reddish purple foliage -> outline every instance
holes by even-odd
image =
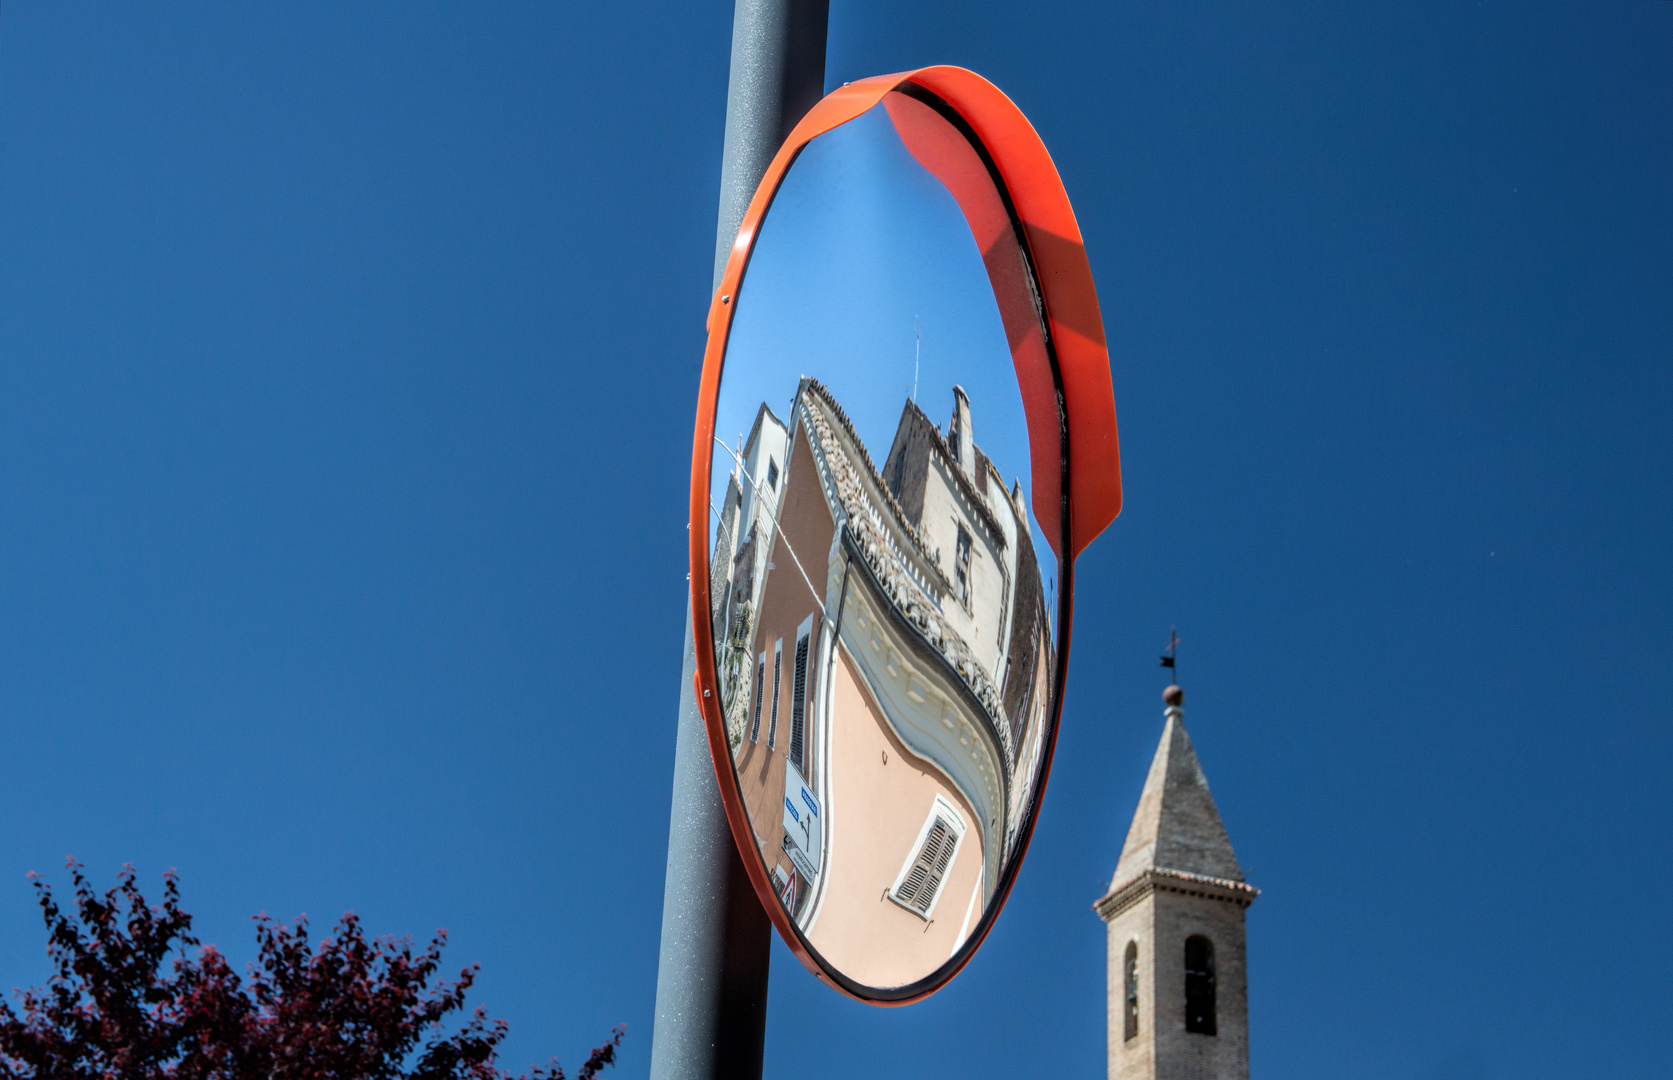
[[[478,967],[464,968],[456,981],[431,983],[439,968],[444,931],[417,953],[410,938],[367,938],[352,912],[315,948],[303,918],[288,926],[258,915],[259,959],[241,980],[213,946],[202,946],[191,933],[191,916],[179,908],[178,881],[166,873],[163,904],[150,907],[138,889],[132,867],[124,867],[117,888],[97,895],[72,859],[76,906],[74,918],[61,911],[44,881],[34,881],[49,934],[48,950],[57,971],[45,987],[21,992],[21,1015],[0,1001],[0,1077],[45,1080],[508,1080],[494,1062],[508,1026],[477,1009],[461,1029],[443,1036],[444,1019],[462,1009]],[[625,1029],[617,1026],[610,1041],[592,1051],[576,1078],[590,1080],[614,1061]],[[565,1080],[556,1060],[519,1080]]]

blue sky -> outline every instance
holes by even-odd
[[[650,1033],[684,599],[686,462],[709,290],[731,14],[729,5],[443,8],[432,5],[75,8],[11,2],[0,13],[0,723],[9,827],[0,832],[0,986],[44,978],[43,936],[23,875],[77,855],[104,882],[131,861],[149,884],[176,866],[204,937],[247,959],[255,911],[328,923],[352,907],[375,932],[451,931],[450,963],[483,962],[478,1001],[513,1024],[507,1063],[579,1057],[618,1020],[630,1025],[621,1076],[644,1076]],[[829,82],[942,61],[978,69],[1018,101],[1053,152],[1085,234],[1110,336],[1127,510],[1078,563],[1074,660],[1057,762],[1028,864],[991,938],[964,975],[924,1005],[881,1011],[837,998],[780,950],[773,973],[769,1076],[1103,1074],[1103,929],[1090,909],[1110,874],[1162,722],[1156,654],[1178,623],[1189,725],[1239,856],[1264,895],[1249,912],[1253,1058],[1257,1077],[1546,1078],[1667,1072],[1669,794],[1673,353],[1673,12],[1665,5],[1145,6],[833,3]]]

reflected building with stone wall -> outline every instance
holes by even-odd
[[[1047,604],[1020,484],[1007,486],[974,441],[970,403],[959,388],[945,435],[910,401],[906,403],[889,454],[879,471],[835,398],[816,380],[802,379],[785,425],[763,404],[751,435],[738,451],[720,508],[710,589],[729,741],[749,817],[777,890],[812,945],[850,976],[874,986],[902,985],[934,969],[962,945],[992,896],[1037,772],[1055,660]]]

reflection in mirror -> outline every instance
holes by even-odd
[[[928,104],[893,92],[878,107],[808,143],[789,170],[764,219],[738,296],[718,394],[711,486],[710,612],[727,740],[759,854],[785,911],[827,966],[864,987],[899,988],[930,977],[958,953],[992,902],[1031,816],[1056,690],[1056,560],[1051,547],[1062,521],[1037,519],[1028,416],[1019,383],[1026,348],[1042,348],[1028,272],[999,195],[971,145]]]

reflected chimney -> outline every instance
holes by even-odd
[[[948,434],[948,443],[960,467],[968,478],[972,476],[974,468],[973,438],[968,397],[962,386],[955,385],[953,389],[954,399],[954,411]]]

